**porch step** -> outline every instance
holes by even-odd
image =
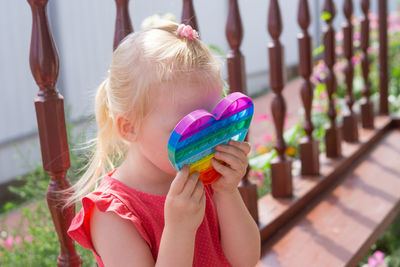
[[[377,142],[373,148],[360,158],[357,164],[342,176],[333,189],[320,196],[314,203],[307,208],[262,246],[262,255],[257,267],[290,266],[300,267],[305,266],[356,266],[369,250],[372,245],[400,211],[400,132],[398,128],[390,131]]]

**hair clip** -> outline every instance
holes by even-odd
[[[197,31],[193,29],[190,25],[180,24],[178,27],[177,31],[176,31],[179,36],[186,37],[191,40],[196,39],[194,38],[199,38],[199,35]]]

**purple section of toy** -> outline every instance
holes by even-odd
[[[185,116],[177,125],[174,130],[179,134],[181,135],[185,135],[189,133],[192,130],[198,129],[207,124],[213,117],[208,111],[201,109],[200,110],[196,110]]]
[[[245,95],[239,92],[235,92],[230,94],[221,100],[213,110],[214,114],[212,115],[207,111],[203,109],[196,110],[192,112],[186,116],[179,122],[175,128],[175,130],[178,134],[185,135],[191,132],[197,128],[195,127],[200,127],[202,123],[196,123],[196,125],[191,125],[193,121],[197,120],[203,116],[209,115],[210,117],[214,117],[214,119],[219,120],[227,114],[231,114],[237,108],[245,105],[249,102],[251,102],[251,99]],[[204,122],[203,120],[203,124],[207,122],[207,120]]]
[[[235,110],[235,111],[229,114],[225,115],[221,117],[217,120],[212,116],[213,117],[208,118],[209,123],[206,123],[200,127],[187,127],[185,133],[179,140],[180,141],[182,141],[205,129],[209,127],[214,125],[215,123],[219,123],[219,122],[236,114],[251,107],[251,103],[250,102],[248,107],[245,106]],[[208,115],[210,115],[209,112]],[[211,122],[210,120],[211,118]]]
[[[197,110],[192,112],[186,116],[179,122],[175,128],[176,133],[183,135],[180,140],[183,140],[212,125],[215,121],[219,121],[231,116],[248,108],[253,105],[251,99],[244,95],[240,93],[233,93],[222,99],[218,104],[214,110],[214,114],[212,116],[207,110]]]

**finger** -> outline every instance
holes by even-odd
[[[247,141],[242,141],[230,140],[228,144],[234,146],[238,148],[246,155],[251,152],[251,147],[250,143],[246,142]]]
[[[199,203],[205,205],[206,200],[204,186],[202,192],[199,202]]]
[[[237,147],[233,145],[219,145],[217,146],[216,147],[216,151],[219,151],[228,153],[233,155],[239,158],[244,162],[247,161],[247,156],[242,150]]]
[[[211,162],[215,170],[221,174],[221,175],[226,176],[232,176],[230,175],[234,174],[233,170],[227,166],[224,165],[214,158],[213,159],[212,157]]]
[[[172,182],[170,186],[169,193],[176,195],[180,193],[181,193],[188,178],[189,174],[189,169],[190,169],[189,165],[185,164],[180,171],[179,170],[176,176]]]
[[[186,196],[191,196],[194,190],[199,179],[200,174],[199,172],[195,172],[191,174],[187,180],[186,184],[184,186],[182,193],[183,194]]]
[[[201,198],[203,193],[204,193],[204,187],[203,182],[199,179],[193,192],[192,197],[194,200],[199,201],[200,201]]]
[[[225,162],[230,165],[231,168],[235,170],[239,170],[243,167],[242,166],[247,164],[247,161],[244,161],[244,159],[241,159],[234,155],[225,152],[217,151],[216,153],[215,151],[214,157],[219,160],[221,160]]]

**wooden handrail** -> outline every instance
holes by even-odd
[[[115,0],[116,6],[116,12],[115,29],[114,33],[113,50],[115,50],[119,44],[126,36],[132,32],[133,32],[133,29],[129,13],[129,0]]]
[[[30,65],[33,76],[39,88],[39,92],[35,99],[35,105],[42,156],[43,169],[48,173],[51,179],[47,191],[46,197],[58,237],[60,244],[60,251],[57,262],[57,266],[81,266],[81,259],[76,252],[73,240],[67,235],[67,230],[75,214],[75,204],[65,209],[61,208],[67,195],[55,192],[57,191],[69,188],[71,185],[66,176],[67,171],[70,167],[70,162],[66,128],[63,101],[63,96],[54,88],[58,77],[59,67],[59,60],[56,47],[49,26],[46,12],[47,0],[28,0],[31,7],[32,15],[32,31],[30,49]]]
[[[326,150],[326,156],[330,158],[336,158],[341,156],[341,135],[336,123],[336,118],[335,101],[333,95],[336,91],[337,87],[337,83],[336,78],[334,71],[334,65],[336,60],[335,49],[335,31],[332,25],[336,12],[333,0],[325,0],[323,10],[325,13],[325,18],[326,26],[324,30],[323,43],[325,48],[323,57],[327,70],[325,81],[326,87],[327,88],[329,105],[328,110],[328,116],[330,120],[330,124],[326,132],[325,138]]]
[[[354,100],[353,89],[354,69],[352,60],[353,56],[353,51],[354,47],[353,42],[353,27],[351,19],[353,12],[353,0],[345,0],[343,4],[343,11],[346,19],[342,26],[344,39],[343,42],[344,49],[344,53],[346,60],[345,74],[346,90],[346,102],[349,110],[348,114],[343,115],[343,137],[344,141],[349,142],[358,142],[358,118],[353,109]]]
[[[361,21],[361,45],[362,55],[361,62],[364,84],[363,94],[364,96],[363,102],[361,106],[361,119],[363,128],[374,128],[374,115],[373,104],[370,100],[371,86],[369,79],[369,73],[370,61],[368,53],[369,41],[369,29],[370,31],[369,22],[369,7],[370,5],[369,0],[361,0],[361,6],[363,13],[363,17]]]
[[[189,25],[198,32],[200,32],[199,29],[195,12],[192,0],[183,0],[182,12],[181,19],[181,23],[188,25]]]
[[[303,77],[303,81],[301,89],[301,97],[303,102],[305,113],[305,119],[303,128],[306,133],[306,137],[301,140],[299,148],[301,165],[301,175],[318,175],[320,166],[319,159],[319,142],[312,137],[314,126],[311,119],[311,115],[313,96],[313,85],[311,84],[310,77],[312,73],[312,39],[308,32],[308,28],[310,24],[310,18],[308,2],[307,0],[300,0],[298,10],[298,22],[302,30],[302,32],[298,35],[299,53],[299,67],[298,65],[299,74]]]
[[[378,19],[379,21],[379,83],[380,101],[379,110],[380,114],[385,115],[389,115],[388,94],[388,75],[389,77],[388,70],[388,31],[387,22],[388,18],[387,13],[387,0],[378,0],[378,11],[379,15]]]
[[[283,129],[286,110],[286,104],[282,94],[282,92],[284,85],[284,70],[283,47],[279,40],[279,38],[282,32],[282,26],[281,15],[279,5],[277,0],[271,0],[269,5],[267,26],[272,39],[268,46],[269,54],[270,78],[270,86],[275,94],[272,102],[271,109],[275,125],[276,135],[276,139],[275,148],[277,152],[277,156],[271,163],[271,189],[273,197],[292,197],[292,185],[291,160],[285,157],[286,145],[283,136]]]
[[[240,50],[241,43],[243,38],[243,31],[239,8],[237,0],[229,0],[229,6],[226,27],[226,35],[230,48],[227,55],[227,64],[228,72],[229,92],[238,92],[247,93],[245,63],[244,58]],[[239,186],[239,190],[245,204],[255,221],[258,222],[258,216],[257,201],[258,197],[256,185],[249,182],[248,177],[250,166],[248,166],[246,173]],[[248,133],[246,136],[245,140],[248,140]]]

